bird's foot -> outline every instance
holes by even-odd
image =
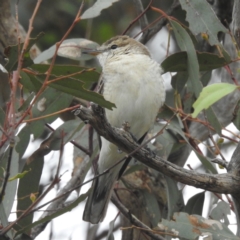
[[[129,122],[125,121],[122,125],[123,130],[129,132],[130,128],[130,126]]]
[[[90,101],[90,105],[93,112],[98,114],[99,115],[104,115],[104,109],[102,107],[95,103],[91,102]]]
[[[148,150],[148,155],[147,153],[148,157],[153,158],[157,157],[156,156],[156,153],[153,151],[148,147],[145,148]]]
[[[131,127],[129,123],[130,122],[125,121],[122,125],[122,128],[120,129],[124,129],[122,130],[130,134],[132,138],[136,143],[137,141],[137,140],[135,136],[130,132],[130,127]]]

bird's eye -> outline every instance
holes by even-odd
[[[116,45],[113,45],[112,44],[111,49],[115,49],[119,46]]]

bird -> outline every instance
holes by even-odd
[[[164,103],[165,99],[165,93],[164,82],[162,76],[162,70],[159,64],[151,56],[146,46],[134,39],[125,35],[121,35],[112,38],[97,48],[87,52],[97,57],[102,68],[102,73],[99,82],[99,91],[105,99],[115,104],[116,107],[113,110],[105,109],[106,120],[114,127],[121,128],[124,123],[128,124],[130,133],[138,140],[142,138],[147,133],[154,123],[159,110]],[[92,187],[86,203],[83,215],[83,220],[93,224],[97,224],[103,220],[105,216],[115,183],[118,179],[119,173],[124,163],[122,162],[104,174],[99,176],[93,180]],[[101,136],[101,148],[97,165],[95,171],[95,175],[101,174],[126,156],[126,153],[119,150],[117,146],[107,140]]]

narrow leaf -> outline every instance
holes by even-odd
[[[239,100],[234,110],[233,117],[233,123],[238,130],[240,130],[240,100]]]
[[[189,214],[196,214],[200,215],[202,214],[203,206],[205,198],[205,193],[204,191],[195,195],[189,199],[184,210],[184,212],[187,212]]]
[[[10,46],[6,48],[4,52],[5,54],[8,58],[8,62],[5,67],[9,72],[15,70],[16,70],[18,64],[19,54],[19,45],[14,45],[16,46]],[[29,51],[32,46],[45,34],[41,33],[35,38],[33,38],[29,39],[29,43],[25,53],[24,52],[23,67],[26,67],[32,65],[33,62],[31,58],[30,57]],[[23,43],[20,44],[20,49],[22,49],[23,45]]]
[[[29,164],[26,163],[23,169],[23,172],[28,170],[28,174],[27,174],[22,178],[19,181],[18,191],[17,196],[17,216],[19,217],[23,212],[25,210],[32,204],[32,202],[30,198],[30,194],[32,193],[37,194],[38,192],[40,179],[42,172],[44,160],[42,155],[41,157],[36,158]],[[21,227],[27,226],[31,224],[33,219],[33,213],[31,213],[24,218],[22,219],[18,222],[18,226]]]
[[[145,207],[149,217],[151,224],[153,227],[157,226],[157,224],[160,220],[161,218],[159,206],[157,201],[156,196],[155,196],[147,190],[144,190],[140,192],[143,194],[145,205],[147,207]]]
[[[197,117],[197,116],[203,109],[207,109],[208,108],[213,104],[225,96],[232,92],[238,88],[236,85],[225,83],[216,83],[203,88],[202,93],[201,91],[200,95],[193,105],[194,109],[194,112],[192,113],[192,117]]]
[[[171,55],[164,60],[161,65],[164,71],[164,73],[169,72],[178,72],[187,71],[187,63],[188,59],[187,52],[179,52]],[[226,60],[226,59],[215,54],[203,52],[204,53],[196,52],[198,61],[199,63],[199,70],[202,71],[207,71],[222,67],[230,63],[230,62]]]
[[[103,96],[95,92],[88,90],[84,88],[84,83],[76,79],[71,78],[67,78],[49,84],[49,87],[59,90],[63,92],[79,98],[94,102],[106,108],[111,109],[115,106],[114,104],[104,99]],[[45,78],[45,75],[39,75],[35,77],[32,80],[38,82],[43,83]]]
[[[187,69],[189,77],[188,84],[191,84],[193,90],[196,97],[198,97],[202,87],[200,80],[199,71],[199,67],[198,60],[194,45],[191,38],[188,33],[180,24],[175,21],[170,20],[170,23],[173,29],[178,45],[182,51],[186,51],[187,53]]]
[[[93,18],[99,16],[102,10],[107,8],[109,7],[115,2],[120,1],[118,0],[97,0],[93,6],[88,9],[82,14],[81,19],[86,19]]]
[[[200,236],[208,237],[208,239],[218,240],[223,239],[239,240],[240,238],[236,236],[228,229],[226,225],[218,221],[210,219],[206,219],[198,215],[188,215],[187,213],[179,212],[180,213],[175,213],[173,217],[173,221],[168,221],[164,219],[163,219],[161,223],[157,224],[160,230],[164,230],[175,235],[176,237],[181,238],[192,240],[198,239],[196,238]]]
[[[195,35],[205,33],[208,38],[208,42],[212,45],[220,45],[219,41],[218,40],[218,32],[223,32],[225,33],[229,31],[225,28],[217,17],[210,5],[207,1],[192,0],[188,1],[184,0],[180,0],[180,3],[183,9],[186,10],[187,15],[186,16],[188,23],[189,21],[189,26],[191,30]]]

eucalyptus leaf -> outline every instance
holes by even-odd
[[[240,130],[240,100],[239,100],[234,110],[233,119],[233,123],[238,130]]]
[[[183,0],[179,1],[183,9],[186,10],[186,18],[189,23],[189,26],[192,32],[197,35],[198,34],[203,34],[203,33],[207,35],[207,41],[212,45],[220,45],[219,41],[218,40],[218,32],[222,32],[227,33],[228,31],[223,25],[217,17],[209,3],[206,1],[193,0],[189,1]]]
[[[163,68],[164,73],[169,72],[178,72],[187,71],[188,69],[188,57],[187,52],[183,51],[183,52],[174,53],[168,57],[161,63],[161,67]],[[196,51],[196,53],[199,65],[199,70],[202,71],[209,71],[218,68],[222,67],[230,63],[230,61],[228,61],[224,58],[212,53],[200,52]]]
[[[227,227],[229,224],[229,220],[227,215],[230,215],[231,213],[230,207],[229,204],[223,201],[219,201],[217,204],[212,210],[210,214],[210,215],[212,219],[222,221]]]
[[[158,202],[155,195],[151,193],[147,190],[142,190],[141,192],[143,195],[144,202],[145,204],[145,208],[147,211],[151,224],[151,226],[156,227],[161,218],[160,210],[159,207]]]
[[[109,7],[115,2],[120,1],[118,0],[97,0],[94,4],[93,6],[88,9],[81,15],[81,19],[86,19],[93,18],[99,16],[102,10],[107,8]]]
[[[201,192],[195,195],[189,199],[185,207],[184,212],[187,212],[189,214],[196,214],[201,215],[202,213],[205,197],[205,191],[204,191],[202,192]]]
[[[73,78],[66,78],[50,83],[48,86],[73,96],[90,101],[94,102],[106,108],[111,109],[115,106],[114,104],[104,99],[103,96],[95,92],[88,90],[84,88],[84,84],[83,82]],[[38,75],[33,77],[32,81],[37,82],[43,84],[43,83],[45,79],[45,75]]]
[[[202,88],[202,86],[200,82],[199,69],[198,59],[197,56],[194,45],[188,33],[180,24],[175,21],[171,20],[170,23],[173,29],[176,40],[180,49],[187,52],[187,73],[188,71],[189,80],[188,80],[193,88],[193,92],[197,98]]]
[[[177,184],[177,182],[166,176],[165,177],[166,185],[168,204],[167,219],[169,219],[170,220],[175,212],[179,212],[184,209],[185,204],[184,203],[182,191],[179,190]]]
[[[203,109],[207,109],[208,108],[213,104],[225,96],[239,88],[236,85],[227,83],[216,83],[208,86],[204,87],[198,98],[193,105],[194,109],[194,112],[192,113],[192,117],[197,117],[197,116]]]
[[[28,172],[24,177],[19,180],[18,190],[17,197],[17,216],[19,217],[32,203],[31,199],[30,198],[30,194],[33,193],[37,195],[39,190],[39,184],[44,162],[43,156],[36,156],[32,162],[28,163],[26,162],[22,172],[28,171]],[[27,226],[31,224],[33,220],[33,212],[25,217],[18,221],[18,227],[23,227]]]
[[[236,236],[228,229],[226,225],[218,221],[210,219],[206,219],[198,215],[188,215],[187,213],[179,212],[174,214],[173,221],[170,221],[163,219],[161,223],[158,224],[159,229],[172,233],[179,238],[184,238],[190,240],[195,240],[198,236],[203,236],[213,240],[223,240],[228,239],[235,240],[239,240],[240,238]]]
[[[19,45],[14,45],[16,46],[10,46],[5,49],[5,52],[4,52],[8,59],[8,61],[5,67],[9,72],[17,69],[19,56]],[[23,66],[23,67],[27,67],[33,64],[33,62],[31,58],[30,57],[29,51],[32,46],[45,34],[41,33],[35,38],[33,38],[29,39],[29,43],[27,48],[24,53]],[[23,45],[23,43],[21,43],[20,46],[20,50],[22,49]]]
[[[114,240],[114,235],[113,234],[114,230],[114,226],[116,219],[116,217],[114,220],[110,221],[109,225],[108,234],[106,239],[109,240]]]

